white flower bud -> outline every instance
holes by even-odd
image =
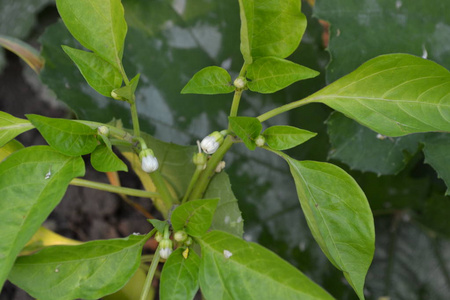
[[[239,77],[237,78],[236,78],[233,84],[234,84],[234,85],[237,89],[241,89],[245,88],[246,84],[246,81],[244,77]]]
[[[148,173],[154,172],[158,169],[159,165],[158,161],[154,155],[152,150],[148,149],[143,149],[139,155],[139,156],[141,160],[141,166],[142,170]]]
[[[188,236],[186,232],[184,231],[178,231],[174,233],[174,240],[178,242],[184,242],[187,238]]]
[[[171,254],[173,250],[170,248],[161,248],[160,251],[160,257],[164,259],[168,259]]]
[[[261,135],[259,135],[255,140],[255,142],[256,146],[260,147],[264,146],[265,142],[265,137]]]
[[[98,134],[108,137],[110,131],[108,127],[104,125],[100,126],[97,129]]]
[[[208,154],[212,154],[215,153],[222,143],[224,139],[223,135],[217,131],[215,131],[203,139],[200,145],[204,152]]]
[[[218,163],[215,170],[216,173],[220,173],[225,167],[226,165],[225,161],[222,161]]]

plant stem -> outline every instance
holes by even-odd
[[[188,199],[188,197],[191,192],[196,184],[197,181],[203,169],[203,167],[199,167],[198,165],[191,179],[190,183],[186,192],[181,202],[181,204],[185,203]]]
[[[229,117],[233,117],[237,116],[238,108],[239,108],[240,100],[243,90],[237,89],[234,94],[231,108]]]
[[[223,158],[227,151],[230,149],[234,142],[232,136],[227,136],[223,143],[210,159],[207,164],[206,169],[201,173],[193,190],[187,201],[198,199],[201,199],[209,184],[209,183],[215,172],[215,170],[218,164]]]
[[[309,99],[311,97],[307,97],[307,98],[293,102],[287,104],[276,108],[269,111],[257,117],[257,119],[261,122],[265,121],[275,116],[293,109],[310,103],[312,102],[313,98]]]
[[[148,272],[144,286],[142,290],[141,296],[140,299],[143,300],[147,300],[148,294],[150,290],[151,284],[153,280],[154,275],[160,259],[159,248],[160,250],[159,245],[155,253]]]
[[[174,203],[178,202],[172,196],[159,170],[157,170],[149,174],[153,183],[155,186],[158,192],[166,210],[165,212],[162,212],[165,218],[167,215],[170,209]]]
[[[88,126],[92,128],[92,129],[96,129],[101,126],[107,126],[110,131],[110,135],[119,139],[124,140],[131,143],[133,142],[133,137],[131,134],[124,130],[110,125],[97,122],[82,120],[72,120],[74,121]]]
[[[108,184],[96,182],[91,181],[79,178],[74,178],[70,183],[70,185],[90,188],[105,191],[132,196],[148,198],[157,198],[162,197],[158,193],[129,188],[116,186]]]
[[[140,130],[138,114],[135,101],[134,99],[130,102],[130,107],[132,119],[134,136],[136,137],[140,137]]]

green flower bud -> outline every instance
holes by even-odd
[[[157,231],[155,235],[155,239],[158,243],[162,241],[163,239],[163,234],[161,232]]]
[[[236,78],[233,84],[234,84],[234,86],[238,89],[244,89],[246,86],[247,82],[245,78],[240,76],[241,77]]]
[[[101,135],[108,137],[110,132],[109,128],[107,126],[103,125],[97,128],[97,132],[100,136]]]
[[[261,147],[265,145],[265,137],[261,135],[259,135],[255,140],[256,145],[259,147]]]
[[[188,237],[187,233],[184,231],[178,231],[174,233],[174,240],[178,242],[184,242]]]

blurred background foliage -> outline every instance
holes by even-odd
[[[347,170],[363,188],[373,209],[376,225],[376,251],[374,261],[367,277],[365,293],[368,299],[432,299],[447,299],[450,292],[450,199],[445,194],[450,181],[450,135],[441,133],[419,134],[397,138],[381,137],[372,131],[320,104],[312,104],[279,116],[264,123],[266,127],[277,124],[290,125],[317,132],[318,136],[297,148],[289,151],[289,155],[300,160],[330,161]],[[221,66],[236,77],[243,62],[239,49],[239,32],[240,26],[238,1],[196,0],[123,0],[128,28],[124,57],[125,68],[129,76],[142,73],[137,92],[137,102],[143,130],[161,140],[185,145],[192,144],[212,131],[226,128],[231,95],[180,95],[181,89],[198,70],[211,65]],[[319,77],[299,82],[275,94],[263,95],[245,91],[239,112],[243,116],[257,116],[277,106],[303,98],[353,70],[367,60],[381,54],[401,52],[422,56],[450,68],[450,6],[450,1],[434,0],[318,0],[302,2],[302,9],[308,20],[308,27],[299,48],[289,59],[322,73]],[[245,221],[245,238],[262,244],[293,264],[339,299],[357,299],[341,273],[328,262],[311,236],[299,205],[293,181],[285,162],[273,155],[258,149],[252,152],[237,144],[226,157],[227,171]],[[126,127],[131,127],[129,112],[123,104],[101,96],[87,85],[78,70],[61,49],[60,44],[81,48],[56,17],[56,10],[52,0],[1,0],[0,5],[0,34],[16,37],[36,45],[37,36],[46,65],[39,77],[42,82],[81,119],[109,122],[112,118],[121,119]],[[5,63],[0,53],[0,68]]]

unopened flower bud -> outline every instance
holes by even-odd
[[[139,156],[141,161],[141,166],[142,170],[148,173],[154,172],[158,169],[159,165],[158,161],[154,155],[153,151],[150,149],[145,149],[140,152]]]
[[[215,131],[203,139],[200,145],[204,152],[208,154],[212,154],[215,153],[222,143],[224,139],[223,135],[219,132]]]
[[[168,258],[171,254],[173,250],[172,248],[173,246],[173,242],[169,239],[163,239],[160,243],[160,249],[159,254],[160,252],[160,257],[164,259],[168,259]]]
[[[236,88],[239,89],[244,89],[246,85],[246,79],[243,77],[239,77],[235,79],[234,83],[233,83]]]
[[[198,166],[204,166],[207,162],[207,158],[205,154],[203,153],[195,153],[193,157],[193,163]]]
[[[158,231],[157,233],[156,231],[155,238],[155,239],[158,243],[162,241],[163,239],[163,235],[162,233]]]
[[[100,126],[97,129],[98,134],[101,135],[108,137],[110,131],[108,127],[104,125]]]
[[[188,237],[184,243],[187,247],[188,246],[192,245],[193,241],[191,237]]]
[[[174,233],[174,240],[178,242],[184,242],[188,237],[188,236],[186,232],[181,230],[182,231],[178,231]]]
[[[265,142],[265,137],[261,135],[259,135],[255,140],[255,142],[256,146],[260,147],[264,146]]]
[[[122,100],[120,101],[124,100],[117,94],[115,90],[112,90],[111,93],[111,97],[116,100]]]
[[[220,173],[225,167],[226,165],[225,161],[220,161],[217,165],[215,171],[216,173]]]

